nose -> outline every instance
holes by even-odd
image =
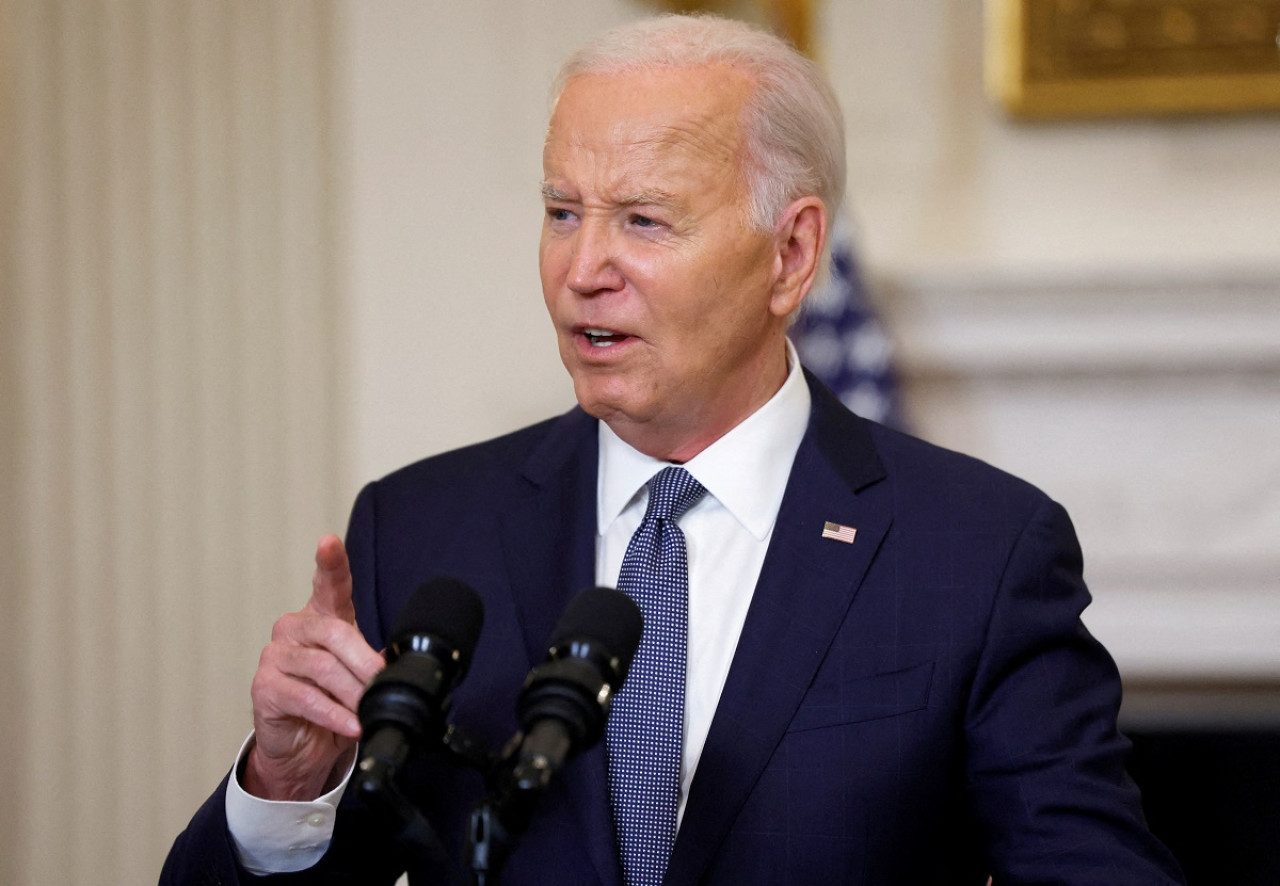
[[[573,235],[570,247],[569,265],[566,280],[568,288],[581,295],[589,295],[604,291],[620,290],[626,284],[617,265],[616,246],[612,229],[607,220],[588,217],[582,221]]]

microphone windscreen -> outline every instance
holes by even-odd
[[[643,619],[638,605],[624,593],[608,587],[596,587],[581,591],[564,610],[551,637],[550,646],[554,648],[568,641],[590,640],[611,656],[617,658],[620,674],[625,677],[640,642],[643,629]]]
[[[393,638],[417,634],[430,634],[439,638],[448,646],[462,653],[464,658],[469,659],[477,644],[483,622],[483,605],[477,592],[469,585],[459,580],[447,577],[440,577],[421,584],[413,593],[399,614],[393,634]]]

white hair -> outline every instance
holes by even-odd
[[[552,86],[552,105],[574,77],[590,74],[611,75],[642,72],[660,68],[689,68],[724,64],[748,74],[754,89],[744,108],[745,157],[743,170],[749,198],[749,217],[753,227],[771,232],[787,206],[799,197],[816,196],[824,202],[829,215],[837,212],[844,195],[846,174],[843,118],[833,90],[821,70],[784,40],[752,25],[712,15],[671,15],[646,19],[608,31],[566,59]]]

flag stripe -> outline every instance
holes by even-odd
[[[810,293],[790,333],[803,364],[815,373],[854,413],[901,429],[904,425],[898,386],[892,362],[892,345],[871,301],[856,259],[853,235],[842,212],[836,220],[832,237],[830,273],[825,283]]]
[[[821,537],[840,541],[849,544],[853,543],[856,533],[856,528],[832,522],[825,522]]]

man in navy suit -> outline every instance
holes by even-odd
[[[164,882],[236,882],[274,873],[306,883],[389,882],[406,869],[414,882],[458,882],[456,864],[416,853],[344,791],[361,731],[354,712],[408,593],[427,577],[449,574],[476,586],[485,600],[485,625],[470,674],[454,695],[451,719],[495,746],[516,731],[514,701],[568,598],[583,586],[616,584],[623,553],[644,512],[649,480],[667,465],[682,465],[708,492],[679,519],[688,547],[688,648],[678,832],[663,881],[672,884],[985,884],[1165,884],[1182,882],[1176,864],[1147,831],[1115,722],[1120,692],[1115,666],[1078,619],[1088,601],[1075,536],[1063,509],[1035,489],[992,468],[857,418],[800,367],[785,332],[822,265],[830,215],[845,188],[842,120],[828,84],[816,68],[774,37],[721,19],[668,17],[613,31],[571,58],[562,72],[544,149],[544,216],[540,258],[543,293],[580,406],[564,416],[489,442],[426,460],[367,486],[356,502],[346,543],[322,539],[311,601],[278,621],[253,683],[254,731],[232,773],[174,845]],[[609,752],[602,743],[570,761],[551,786],[503,873],[506,884],[622,883],[608,783]],[[485,792],[477,773],[428,753],[405,773],[405,788],[451,854],[463,846],[467,812]]]

